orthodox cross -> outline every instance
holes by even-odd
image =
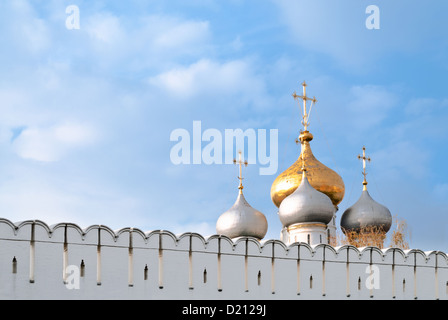
[[[239,174],[238,178],[240,181],[238,189],[240,190],[240,193],[242,193],[243,186],[242,183],[243,178],[242,175],[242,167],[243,163],[246,167],[248,165],[248,161],[247,160],[243,161],[242,158],[242,153],[243,152],[239,151],[239,157],[238,162],[235,158],[233,161],[234,164],[239,164]]]
[[[293,96],[295,100],[301,99],[303,101],[302,124],[304,127],[304,131],[307,131],[307,129],[309,125],[309,118],[311,111],[312,107],[317,101],[315,97],[311,98],[307,97],[306,94],[306,87],[307,85],[305,81],[302,83],[303,91],[303,95],[297,95],[295,91],[292,96]],[[311,101],[311,104],[308,111],[307,107],[307,101]]]
[[[363,163],[363,171],[362,173],[364,177],[363,186],[363,190],[366,190],[367,183],[366,178],[367,173],[366,172],[366,161],[370,162],[371,161],[370,157],[366,157],[366,153],[365,152],[366,149],[363,145],[362,151],[363,149],[363,155],[358,155],[358,159],[362,159]]]

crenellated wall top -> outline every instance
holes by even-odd
[[[180,250],[200,252],[212,252],[224,254],[243,254],[281,258],[301,255],[300,258],[333,259],[353,257],[363,260],[375,258],[376,262],[392,263],[392,261],[407,261],[411,263],[423,264],[440,259],[439,263],[443,261],[448,264],[448,257],[445,252],[437,251],[424,251],[417,249],[404,250],[394,247],[382,249],[375,247],[364,247],[360,248],[350,245],[336,247],[326,244],[311,246],[306,243],[299,242],[288,245],[278,239],[270,239],[261,241],[251,237],[242,237],[235,239],[231,239],[225,236],[215,234],[205,237],[198,233],[191,232],[176,234],[166,230],[158,230],[144,231],[138,228],[126,227],[115,231],[104,225],[93,225],[83,228],[74,223],[63,222],[51,225],[39,220],[27,220],[14,223],[5,218],[0,218],[0,240],[18,240],[42,242],[58,242],[72,244],[96,244],[121,247],[146,248],[161,248],[170,250]]]

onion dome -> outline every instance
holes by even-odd
[[[271,187],[271,198],[274,204],[279,207],[282,201],[296,189],[301,183],[302,176],[301,167],[302,166],[301,159],[307,163],[307,177],[311,186],[317,190],[327,195],[331,200],[334,206],[337,206],[343,199],[345,192],[345,186],[341,177],[334,171],[317,160],[311,151],[310,142],[314,136],[307,130],[309,123],[309,117],[312,107],[317,100],[315,98],[311,99],[306,96],[306,82],[303,83],[303,95],[299,97],[296,93],[292,94],[294,98],[303,100],[303,119],[302,123],[304,128],[299,137],[301,144],[301,153],[298,160],[276,178]],[[306,101],[313,102],[307,111]]]
[[[342,231],[353,231],[358,232],[363,228],[377,228],[385,233],[389,231],[392,223],[392,216],[388,208],[380,204],[374,200],[365,188],[357,202],[346,210],[341,217],[341,227]]]
[[[346,210],[341,217],[341,228],[343,232],[348,231],[360,232],[362,228],[375,228],[385,233],[389,232],[392,222],[392,216],[388,208],[377,202],[371,197],[367,189],[366,172],[366,161],[370,161],[370,158],[365,156],[365,147],[363,147],[363,156],[358,155],[358,159],[363,159],[363,173],[364,177],[363,184],[363,190],[361,195],[357,202]]]
[[[278,208],[282,201],[289,195],[293,193],[296,188],[300,185],[302,177],[301,168],[301,159],[302,157],[307,164],[307,177],[311,186],[317,190],[327,195],[331,200],[334,206],[337,206],[343,199],[345,192],[345,186],[341,177],[334,171],[326,166],[316,159],[312,152],[309,142],[313,139],[313,135],[309,131],[304,131],[300,134],[299,138],[301,142],[301,153],[297,161],[277,177],[274,181],[271,187],[271,199]]]
[[[266,217],[259,211],[253,208],[246,200],[243,194],[242,175],[242,164],[247,165],[247,161],[242,162],[241,157],[241,151],[239,155],[240,176],[238,178],[240,181],[239,188],[239,193],[235,203],[231,208],[219,216],[216,226],[217,234],[228,236],[230,238],[235,238],[245,236],[255,237],[260,240],[266,235],[268,226]],[[235,159],[233,163],[238,163]]]
[[[283,226],[289,226],[298,223],[302,223],[317,222],[325,224],[329,223],[333,217],[335,212],[335,208],[331,200],[328,196],[312,187],[308,180],[306,170],[303,170],[301,182],[294,192],[289,195],[281,202],[278,213]]]
[[[232,207],[221,215],[218,220],[216,226],[217,234],[224,235],[230,238],[235,238],[243,236],[247,236],[254,237],[260,240],[267,234],[267,220],[264,214],[250,206],[246,200],[241,190],[236,200],[236,201]]]

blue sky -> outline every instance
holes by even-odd
[[[313,133],[312,149],[318,159],[341,175],[346,187],[345,196],[339,207],[337,223],[344,210],[358,200],[362,187],[362,165],[357,156],[365,145],[372,160],[368,167],[369,190],[373,198],[388,207],[393,214],[407,221],[412,248],[448,251],[448,171],[446,167],[448,136],[448,30],[445,17],[448,7],[447,1],[394,0],[289,1],[285,0],[257,1],[178,0],[168,1],[94,1],[5,0],[0,3],[0,216],[14,222],[36,218],[47,223],[72,222],[84,227],[98,223],[116,229],[133,226],[144,231],[163,229],[177,233],[193,231],[206,235],[214,234],[217,217],[233,204],[237,196],[238,170],[235,165],[217,164],[174,165],[170,158],[171,132],[180,127],[192,133],[193,121],[201,121],[202,129],[278,129],[278,172],[273,175],[260,175],[258,162],[244,169],[244,192],[249,203],[266,215],[269,224],[267,238],[279,238],[281,225],[270,197],[270,188],[275,177],[297,160],[300,150],[293,140],[299,135],[301,114],[291,95],[306,79],[309,94],[319,99],[311,114],[309,130]],[[380,29],[366,29],[366,7],[373,4],[380,9]],[[71,30],[66,28],[68,5],[79,7],[80,28]]]

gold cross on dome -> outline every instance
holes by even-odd
[[[239,174],[238,178],[240,181],[238,189],[240,190],[240,193],[242,193],[243,186],[242,183],[243,178],[242,175],[242,167],[243,163],[246,167],[248,165],[248,161],[246,160],[243,161],[242,158],[242,153],[243,152],[239,151],[239,157],[238,162],[235,158],[233,161],[234,164],[239,164]]]
[[[366,161],[370,162],[371,161],[370,157],[367,157],[365,152],[366,150],[365,146],[364,145],[362,149],[363,151],[363,155],[358,155],[358,159],[362,159],[363,163],[363,171],[362,173],[364,177],[363,186],[364,186],[363,190],[366,190],[367,181],[366,180],[366,174],[367,176],[366,169]]]
[[[309,125],[309,118],[311,111],[312,107],[317,101],[315,97],[311,98],[307,97],[306,94],[306,89],[307,85],[305,81],[302,83],[303,91],[303,95],[297,95],[295,91],[292,96],[293,96],[295,100],[300,99],[303,101],[302,122],[303,127],[304,125],[304,131],[307,131],[307,129]],[[311,104],[308,111],[307,107],[307,101],[311,101]]]

